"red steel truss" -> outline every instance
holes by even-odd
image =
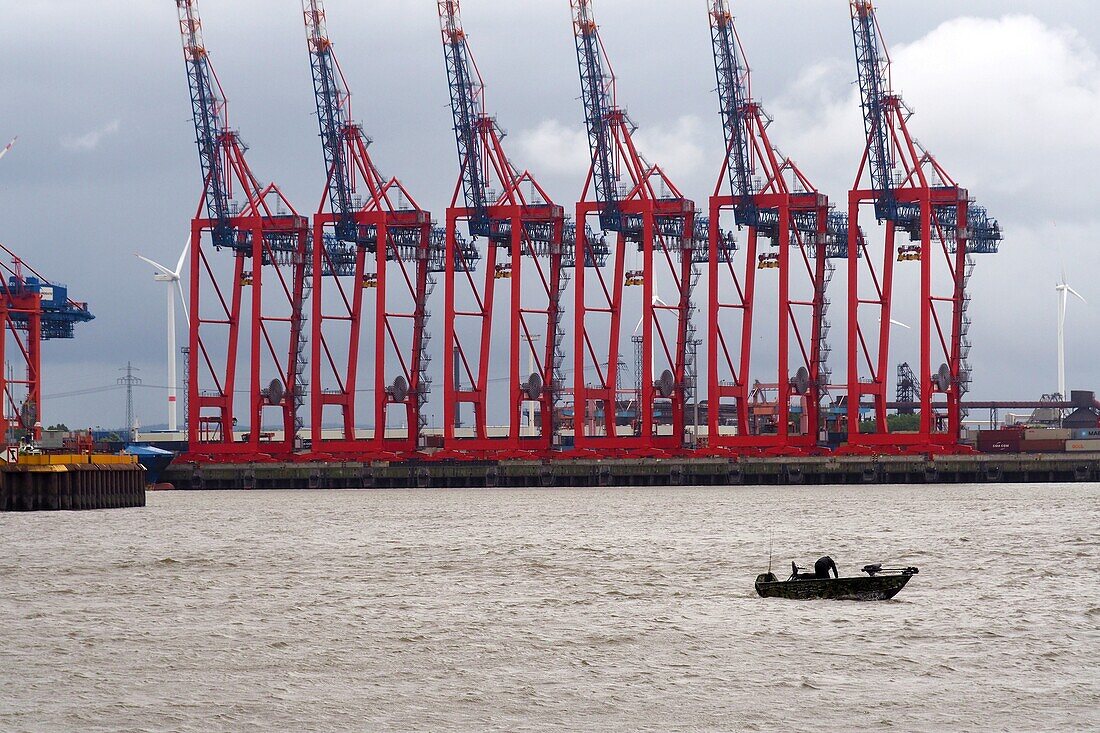
[[[397,178],[383,178],[368,153],[369,139],[352,117],[350,92],[327,34],[325,12],[321,0],[302,0],[328,178],[325,192],[313,221],[313,297],[311,423],[313,457],[335,457],[355,460],[406,458],[420,448],[429,380],[425,372],[428,364],[427,300],[435,283],[429,272],[440,267],[430,213],[419,206]],[[371,429],[360,429],[357,400],[364,402]],[[338,430],[325,431],[326,414],[334,412]]]
[[[777,211],[776,229],[772,235],[762,233],[759,227],[748,225],[744,253],[740,256],[721,228],[722,213],[737,207],[737,197],[716,193],[723,187],[722,179],[710,201],[710,237],[708,332],[708,446],[743,450],[764,449],[776,454],[803,452],[818,445],[819,409],[828,373],[824,363],[825,294],[830,270],[824,245],[829,204],[826,196],[816,191],[792,161],[777,159],[774,148],[765,148],[764,178],[768,181],[754,198],[757,205]],[[754,306],[758,277],[773,273],[777,279],[777,360],[775,371],[755,375],[752,370],[754,345],[760,345],[759,312]],[[750,395],[758,383],[775,384],[779,395],[774,419],[762,420],[753,411]],[[727,399],[735,405],[736,433],[721,430],[721,406]],[[793,227],[792,217],[799,215],[816,221],[817,232],[800,231]],[[732,330],[722,325],[726,313],[736,318],[740,339],[730,338]],[[802,284],[802,297],[792,297],[792,283],[796,279]],[[753,145],[769,144],[762,126]],[[803,190],[792,194],[787,176]],[[792,418],[792,405],[797,407],[798,420]]]
[[[561,387],[562,350],[561,301],[573,255],[565,245],[565,209],[554,203],[530,172],[514,168],[501,144],[504,134],[486,108],[484,83],[469,48],[457,0],[440,0],[438,5],[448,70],[460,166],[459,180],[447,212],[445,269],[444,374],[444,443],[447,455],[463,458],[545,455],[554,448]],[[458,425],[463,405],[471,406],[473,413]],[[458,225],[466,224],[472,240],[460,238]],[[495,420],[502,427],[491,429]]]
[[[205,186],[192,226],[190,278],[190,332],[188,370],[188,434],[190,459],[257,461],[291,457],[301,425],[297,415],[304,398],[305,384],[301,378],[304,358],[303,309],[309,241],[309,220],[298,215],[276,185],[261,186],[245,160],[246,147],[229,127],[225,96],[205,49],[196,0],[176,0]],[[270,431],[265,421],[270,413],[276,417]],[[243,386],[238,379],[238,371],[243,371]]]
[[[42,318],[41,295],[38,290],[21,287],[23,280],[19,261],[16,259],[14,269],[3,267],[0,272],[3,281],[0,296],[0,400],[0,417],[5,445],[18,445],[18,434],[36,440],[41,437],[42,379],[41,347],[42,343]]]
[[[42,433],[42,342],[55,339],[73,339],[75,324],[93,320],[86,303],[78,303],[68,298],[68,289],[63,285],[50,282],[23,261],[4,245],[0,245],[0,252],[6,259],[0,263],[0,367],[0,427],[3,445],[14,446],[22,439],[39,440]]]
[[[687,444],[685,403],[695,390],[694,341],[692,291],[700,273],[693,265],[695,205],[677,190],[661,168],[644,161],[632,138],[635,127],[616,100],[614,72],[608,62],[589,0],[571,0],[592,162],[577,211],[574,368],[574,441],[580,455],[587,451],[605,455],[628,450],[635,455],[666,455],[679,453]],[[638,354],[634,386],[622,385],[620,368],[629,327],[623,323],[630,288],[640,295],[632,300],[641,316],[634,338]],[[613,235],[613,246],[587,232],[587,223],[597,214],[602,231]],[[641,257],[637,265],[628,269],[633,250]]]
[[[826,289],[833,267],[827,257],[844,255],[848,247],[830,247],[830,210],[828,198],[817,190],[792,160],[783,156],[771,142],[767,130],[771,120],[751,95],[750,73],[727,0],[712,0],[710,14],[715,63],[727,145],[725,158],[710,204],[709,230],[708,371],[708,446],[711,452],[766,452],[772,454],[805,453],[818,445],[820,427],[819,408],[828,380],[826,335],[828,330]],[[759,352],[761,311],[756,305],[758,277],[776,277],[777,309],[773,316],[777,357],[774,371],[754,365],[754,352]],[[746,246],[741,254],[730,236],[723,231],[723,215],[731,212],[738,227],[746,230]],[[754,397],[761,384],[775,385],[775,409],[761,408]],[[735,424],[725,426],[727,412],[721,407],[730,403]]]
[[[848,288],[848,452],[873,453],[900,451],[923,452],[951,452],[963,450],[959,443],[963,414],[961,401],[969,382],[966,308],[970,299],[966,289],[973,264],[970,252],[994,252],[1001,237],[999,225],[969,200],[968,192],[957,184],[932,155],[916,144],[907,127],[911,112],[890,86],[890,62],[870,0],[851,0],[851,11],[867,136],[867,142],[853,190],[849,193],[849,237]],[[917,380],[919,384],[920,426],[914,433],[890,433],[887,422],[888,377],[892,371],[890,360],[892,314],[899,297],[916,295],[920,314]],[[880,248],[858,239],[860,210],[870,203],[885,232]],[[901,267],[915,266],[919,271],[916,293],[895,292],[895,262]],[[901,245],[897,240],[898,233],[908,235]]]

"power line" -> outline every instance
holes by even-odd
[[[104,386],[59,393],[48,394],[43,397],[44,400],[55,400],[64,398],[90,395],[103,393],[118,390],[123,387],[118,384],[114,384]]]

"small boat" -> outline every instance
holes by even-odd
[[[895,568],[883,568],[881,564],[866,565],[861,570],[868,575],[842,578],[818,577],[814,574],[798,572],[803,569],[792,562],[792,575],[785,581],[781,581],[771,572],[758,575],[755,584],[756,591],[762,597],[774,597],[794,599],[822,599],[863,601],[884,600],[892,598],[903,589],[911,577],[919,572],[917,567]]]

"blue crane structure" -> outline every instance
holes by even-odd
[[[446,222],[444,371],[448,378],[444,392],[444,448],[454,458],[476,457],[488,450],[503,456],[544,456],[558,447],[563,379],[562,297],[573,265],[575,228],[567,225],[564,208],[555,203],[530,172],[514,167],[503,146],[505,134],[486,108],[484,81],[471,52],[458,0],[437,0],[460,171]],[[461,405],[472,407],[471,427],[463,429],[458,424]],[[500,430],[490,431],[490,420],[504,417]],[[471,238],[464,241],[457,230],[464,222]],[[491,387],[494,382],[507,384],[504,389]]]
[[[873,3],[869,0],[849,0],[866,145],[853,190],[849,193],[849,247],[853,255],[848,261],[848,447],[850,452],[957,450],[963,418],[962,399],[970,384],[967,286],[975,264],[970,254],[998,252],[1002,234],[999,224],[959,186],[933,156],[916,142],[907,128],[912,112],[891,88],[891,60],[883,42]],[[914,366],[920,405],[920,428],[914,433],[890,434],[886,417],[891,335],[891,311],[899,294],[894,290],[895,263],[918,263],[919,357]],[[880,267],[875,263],[868,240],[857,237],[860,208],[865,203],[873,204],[876,220],[885,228]],[[900,245],[894,240],[898,231],[908,235],[908,242]],[[860,318],[865,312],[877,320]]]
[[[828,287],[834,268],[831,260],[847,257],[847,215],[831,210],[828,197],[815,188],[796,164],[778,150],[769,137],[770,117],[752,96],[749,67],[727,0],[710,0],[709,9],[713,52],[726,152],[710,204],[708,335],[708,445],[712,452],[767,452],[777,454],[807,452],[817,447],[821,430],[820,403],[828,388]],[[777,311],[769,316],[756,307],[760,275],[776,273]],[[761,321],[775,323],[777,351],[774,371],[757,354]],[[731,236],[723,232],[723,213],[731,210],[736,228],[747,230],[744,256],[740,256]],[[775,390],[775,412],[758,410],[761,393]]]
[[[628,450],[634,454],[669,455],[684,450],[695,434],[688,435],[686,403],[696,395],[697,375],[693,291],[701,273],[696,265],[706,261],[706,226],[697,226],[694,203],[681,194],[659,166],[649,164],[635,147],[633,123],[617,102],[615,73],[609,63],[590,0],[571,0],[581,91],[592,162],[576,214],[578,263],[576,268],[574,366],[574,429],[576,449],[601,453]],[[632,339],[637,350],[636,388],[630,390],[620,383],[620,364],[628,288],[638,288],[637,310],[641,317]],[[588,217],[597,216],[602,232],[613,234],[614,244],[609,246],[605,238],[588,236]]]
[[[383,177],[368,152],[371,140],[352,115],[351,94],[329,37],[323,0],[302,0],[321,139],[328,181],[313,223],[311,271],[313,282],[311,346],[311,428],[313,452],[324,456],[381,459],[409,456],[421,447],[426,418],[423,409],[429,393],[427,303],[436,283],[431,273],[443,271],[444,235],[432,223],[431,213],[419,206],[399,179]],[[360,405],[369,413],[369,430],[359,425]],[[326,419],[338,425],[340,430],[324,431]]]
[[[308,388],[304,376],[306,356],[304,302],[308,299],[307,264],[310,248],[308,219],[297,214],[275,184],[261,185],[244,159],[247,148],[229,124],[226,97],[212,65],[205,43],[196,0],[176,0],[203,182],[203,193],[191,226],[190,325],[188,371],[188,426],[189,456],[195,460],[264,460],[290,457],[297,447],[301,408]],[[278,418],[270,427],[264,421],[270,412]],[[244,385],[238,385],[238,371],[245,372]]]

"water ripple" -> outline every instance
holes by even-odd
[[[422,492],[156,493],[145,510],[52,515],[0,515],[3,641],[0,652],[0,731],[592,730],[613,731],[1090,730],[1100,729],[1099,596],[1091,573],[1100,560],[1100,487],[1053,486],[859,487]],[[779,575],[793,558],[806,565],[826,552],[849,574],[868,562],[920,565],[921,572],[895,601],[874,604],[793,602],[756,598],[751,580],[771,562]]]

